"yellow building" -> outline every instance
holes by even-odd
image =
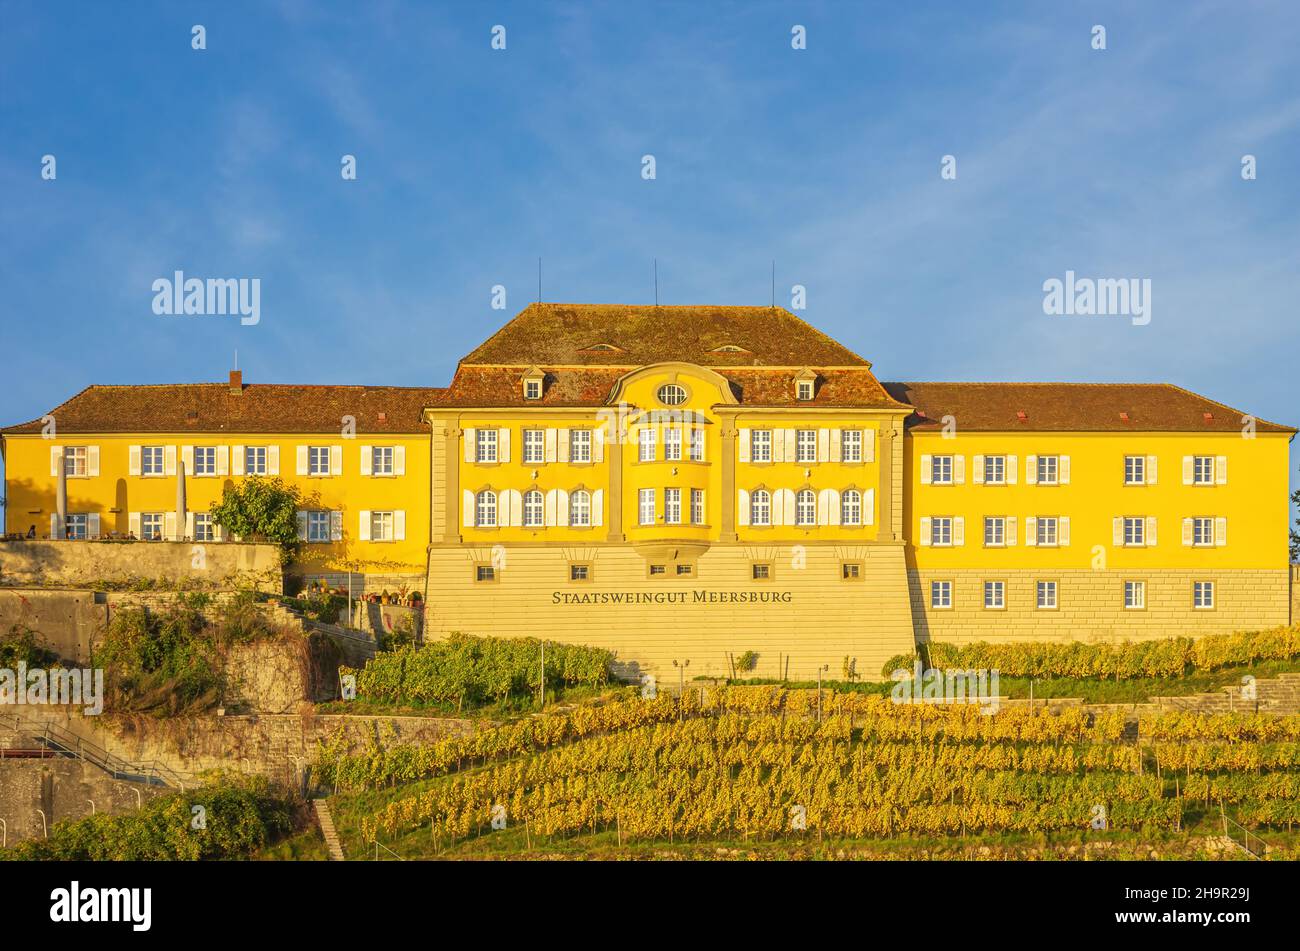
[[[596,643],[614,649],[625,670],[672,678],[727,673],[735,656],[757,654],[754,676],[841,677],[846,659],[867,679],[918,639],[1126,638],[1254,628],[1288,622],[1290,582],[1286,548],[1288,445],[1296,430],[1259,420],[1176,387],[1161,385],[880,383],[865,360],[781,308],[643,306],[531,305],[461,361],[449,387],[423,389],[205,384],[169,387],[92,387],[52,412],[55,430],[38,421],[5,430],[10,532],[51,533],[59,459],[67,471],[69,526],[74,533],[203,534],[202,518],[173,523],[176,460],[184,461],[190,509],[201,514],[225,483],[264,466],[321,498],[303,520],[309,572],[362,571],[371,589],[399,578],[425,587],[427,637],[458,631]]]

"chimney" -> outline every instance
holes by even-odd
[[[229,391],[231,395],[241,395],[243,386],[242,381],[242,371],[236,370],[231,370],[229,376]]]

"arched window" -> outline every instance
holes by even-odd
[[[591,497],[589,492],[585,490],[577,490],[570,495],[570,525],[575,526],[589,526],[591,522]]]
[[[674,406],[680,405],[686,401],[687,397],[686,391],[682,386],[675,384],[665,384],[658,389],[657,394],[659,401],[665,405]]]
[[[751,524],[758,526],[767,526],[771,524],[771,500],[770,493],[764,489],[758,489],[751,495]]]
[[[810,489],[802,489],[796,495],[796,525],[806,526],[815,524],[816,518],[816,500],[815,493]]]
[[[476,526],[481,527],[495,527],[497,523],[497,494],[490,490],[483,490],[476,495]]]
[[[542,492],[535,489],[525,491],[523,498],[523,523],[525,527],[541,527],[544,523],[544,501]]]
[[[861,493],[855,489],[844,490],[841,503],[841,521],[842,525],[856,526],[861,524]]]

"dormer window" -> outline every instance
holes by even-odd
[[[687,398],[687,392],[683,387],[677,384],[665,384],[658,389],[657,394],[659,401],[665,405],[672,406],[678,406],[685,402]]]
[[[540,400],[543,394],[544,374],[540,368],[532,367],[522,376],[523,386],[523,395],[526,400]]]
[[[801,401],[811,401],[814,397],[814,381],[810,380],[797,380],[796,387],[797,399]]]

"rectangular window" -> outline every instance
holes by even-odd
[[[493,566],[487,565],[477,565],[476,568],[475,578],[476,582],[491,582],[495,580],[495,570]]]
[[[1124,581],[1124,605],[1126,609],[1145,609],[1145,581]]]
[[[639,461],[644,462],[654,461],[656,457],[656,431],[650,427],[644,427],[639,432],[639,452],[638,457]]]
[[[986,455],[984,459],[984,471],[983,475],[985,484],[1001,485],[1006,483],[1006,455]]]
[[[216,447],[209,446],[205,447],[201,446],[194,448],[194,476],[216,476],[217,468],[216,460],[217,452]]]
[[[796,437],[796,461],[800,463],[811,463],[816,462],[817,430],[798,430]]]
[[[545,431],[540,429],[526,429],[523,433],[523,460],[525,464],[540,464],[545,462]]]
[[[267,475],[267,447],[245,447],[245,474],[250,475]]]
[[[677,488],[666,488],[664,492],[665,523],[675,525],[681,523],[681,490]]]
[[[1194,608],[1199,609],[1213,609],[1215,605],[1214,598],[1214,581],[1196,581],[1194,584],[1193,596]]]
[[[751,435],[751,461],[756,462],[770,462],[772,458],[772,432],[768,430],[752,430]]]
[[[572,564],[570,567],[570,581],[585,581],[589,579],[589,566],[585,564]]]
[[[84,540],[88,538],[89,519],[87,514],[67,514],[65,518],[65,538],[69,540]]]
[[[952,582],[948,580],[931,582],[931,607],[937,609],[947,609],[952,607]]]
[[[1057,608],[1057,581],[1037,581],[1037,608],[1042,609],[1053,609]]]
[[[1193,525],[1193,545],[1199,547],[1207,547],[1215,545],[1214,520],[1208,517],[1197,517],[1192,519]]]
[[[530,379],[525,381],[525,399],[534,400],[541,398],[542,381],[537,379]]]
[[[765,490],[758,490],[753,493],[751,500],[751,524],[755,526],[766,526],[770,525],[771,508],[770,503],[770,493]]]
[[[666,574],[666,569],[664,565],[649,565],[649,574],[652,576],[661,576]]]
[[[497,497],[494,491],[486,490],[478,493],[476,500],[476,527],[497,527]]]
[[[143,446],[141,456],[141,474],[148,476],[161,476],[165,474],[164,459],[164,446]]]
[[[211,542],[215,540],[214,524],[210,513],[195,513],[194,520],[194,531],[193,540],[196,542]]]
[[[316,476],[327,476],[331,474],[330,457],[330,446],[309,446],[308,451],[309,475]]]
[[[1211,485],[1215,483],[1215,469],[1213,456],[1194,456],[1193,461],[1193,485]]]
[[[571,429],[570,434],[570,461],[574,463],[588,463],[592,461],[592,431],[588,429]]]
[[[863,434],[861,430],[842,430],[841,435],[841,460],[846,463],[857,463],[862,461],[862,440]]]
[[[542,527],[544,523],[544,496],[539,490],[531,490],[524,493],[523,498],[523,521],[524,527]]]
[[[796,496],[796,504],[795,521],[796,525],[805,526],[815,525],[816,519],[816,498],[814,492],[810,490],[801,490]]]
[[[70,446],[64,448],[63,453],[65,475],[71,477],[83,477],[87,475],[87,448],[83,446]]]
[[[691,523],[694,525],[705,525],[704,492],[702,489],[696,489],[692,488],[690,497],[691,505]]]
[[[1124,485],[1145,485],[1145,469],[1146,457],[1142,455],[1125,455]]]
[[[797,398],[801,401],[808,401],[813,399],[814,395],[814,381],[810,380],[801,380],[797,382]]]
[[[676,575],[680,577],[693,575],[693,566],[689,564],[678,564],[675,567]]]
[[[1037,459],[1037,480],[1038,484],[1054,485],[1058,483],[1059,463],[1059,457],[1054,455],[1044,456],[1039,455]]]
[[[394,540],[394,513],[390,511],[371,511],[371,540],[378,542],[388,542]]]
[[[591,494],[585,490],[580,490],[570,494],[570,525],[574,527],[589,527],[591,522]]]
[[[952,542],[952,517],[936,517],[931,519],[931,546],[950,546]]]
[[[756,563],[751,566],[752,580],[769,580],[771,576],[771,568],[770,564],[764,563]]]
[[[704,452],[705,434],[703,429],[696,428],[690,430],[689,449],[689,460],[693,462],[702,462],[704,458]]]
[[[857,526],[861,524],[862,515],[861,508],[862,504],[861,493],[857,490],[851,489],[845,491],[841,497],[841,523],[846,526]]]
[[[389,446],[375,446],[371,448],[372,456],[372,474],[378,476],[394,475],[394,448]]]
[[[307,540],[314,543],[329,542],[331,538],[330,531],[330,513],[326,511],[310,511],[308,515],[308,535]]]
[[[985,581],[984,586],[984,608],[989,609],[1005,609],[1005,581]]]
[[[479,463],[496,463],[498,458],[497,451],[498,433],[496,429],[478,428],[476,434],[475,460]]]
[[[655,505],[655,490],[651,488],[641,488],[639,492],[639,524],[644,525],[654,525],[656,520]]]
[[[1038,517],[1036,521],[1036,545],[1044,547],[1051,547],[1058,545],[1058,517]]]
[[[664,434],[665,442],[665,459],[668,461],[681,461],[682,457],[682,432],[680,428],[674,427],[665,428]]]
[[[931,483],[938,485],[951,485],[953,478],[953,457],[949,455],[936,455],[931,457]]]
[[[164,513],[141,513],[141,538],[147,540],[158,540],[163,537],[164,523]]]
[[[841,574],[842,580],[860,580],[861,576],[861,564],[854,562],[846,562],[841,564]]]
[[[1145,517],[1124,517],[1123,522],[1123,545],[1138,547],[1145,545]]]
[[[990,547],[999,547],[1005,545],[1005,517],[984,517],[984,545]]]

